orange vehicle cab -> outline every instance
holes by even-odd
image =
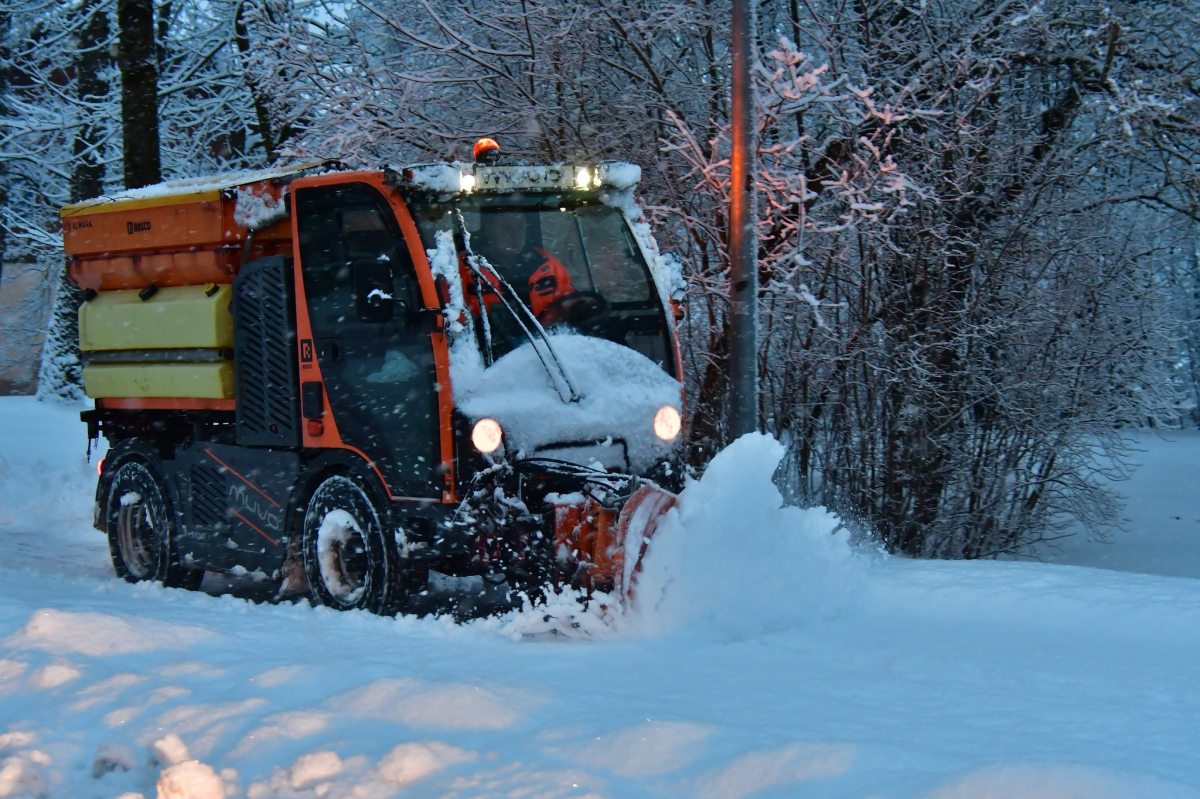
[[[61,214],[69,274],[85,295],[79,314],[85,389],[96,407],[82,414],[90,435],[110,442],[97,486],[95,526],[108,536],[115,569],[126,578],[197,587],[205,570],[241,574],[277,584],[280,596],[305,595],[320,604],[385,612],[489,613],[567,586],[616,600],[631,597],[641,555],[679,485],[686,431],[673,294],[680,285],[631,198],[640,171],[629,163],[506,165],[489,145],[475,164],[420,164],[398,169],[348,171],[324,161],[163,184],[64,207]]]

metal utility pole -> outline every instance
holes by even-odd
[[[755,0],[732,0],[732,105],[731,122],[732,134],[729,247],[730,269],[730,320],[729,343],[730,397],[729,434],[731,439],[758,430],[757,307],[757,249],[755,171],[755,132],[751,58],[754,36]]]

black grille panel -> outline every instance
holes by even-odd
[[[225,482],[222,476],[215,467],[202,463],[196,463],[192,469],[191,493],[192,505],[192,519],[194,527],[215,527],[226,522]]]
[[[243,267],[234,282],[235,366],[237,397],[237,442],[242,445],[295,447],[300,445],[292,284],[292,260],[277,256],[257,260]]]

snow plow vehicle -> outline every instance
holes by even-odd
[[[641,170],[628,163],[501,165],[493,142],[482,141],[474,163],[433,163],[355,172],[327,162],[171,182],[67,206],[61,211],[69,276],[85,293],[79,316],[84,388],[96,407],[81,414],[91,440],[104,435],[110,446],[98,469],[94,525],[108,537],[114,568],[123,578],[197,589],[206,570],[249,576],[326,606],[380,612],[486,614],[568,587],[626,602],[633,593],[642,554],[680,484],[685,433],[676,301],[678,270],[658,249],[631,196]]]

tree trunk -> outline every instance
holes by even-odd
[[[81,9],[86,19],[81,31],[75,55],[76,88],[83,117],[83,121],[76,133],[73,145],[73,163],[71,185],[71,198],[74,203],[103,194],[105,170],[99,149],[102,145],[102,127],[95,123],[89,107],[108,96],[109,86],[103,76],[111,63],[107,48],[109,30],[107,14],[100,0],[87,0]]]
[[[124,180],[127,190],[161,182],[161,171],[158,108],[158,63],[155,35],[154,0],[117,0],[120,41],[118,61],[122,80],[121,110],[123,129]]]
[[[703,466],[725,445],[722,424],[725,414],[729,384],[728,370],[729,330],[728,321],[721,321],[718,333],[709,346],[710,358],[704,369],[691,428],[689,462],[697,466]]]
[[[258,83],[247,74],[246,81],[251,94],[258,123],[258,131],[268,165],[277,159],[276,144],[272,132],[267,98]],[[249,35],[244,14],[245,2],[238,4],[235,21],[235,41],[239,52],[244,59],[250,51]]]
[[[12,23],[11,14],[6,8],[0,8],[0,117],[7,117],[10,113],[8,101],[9,81],[9,66],[11,56],[10,39]],[[8,205],[8,170],[6,161],[0,160],[0,213],[4,212]],[[7,229],[0,216],[0,282],[3,277],[4,256],[7,248]]]

